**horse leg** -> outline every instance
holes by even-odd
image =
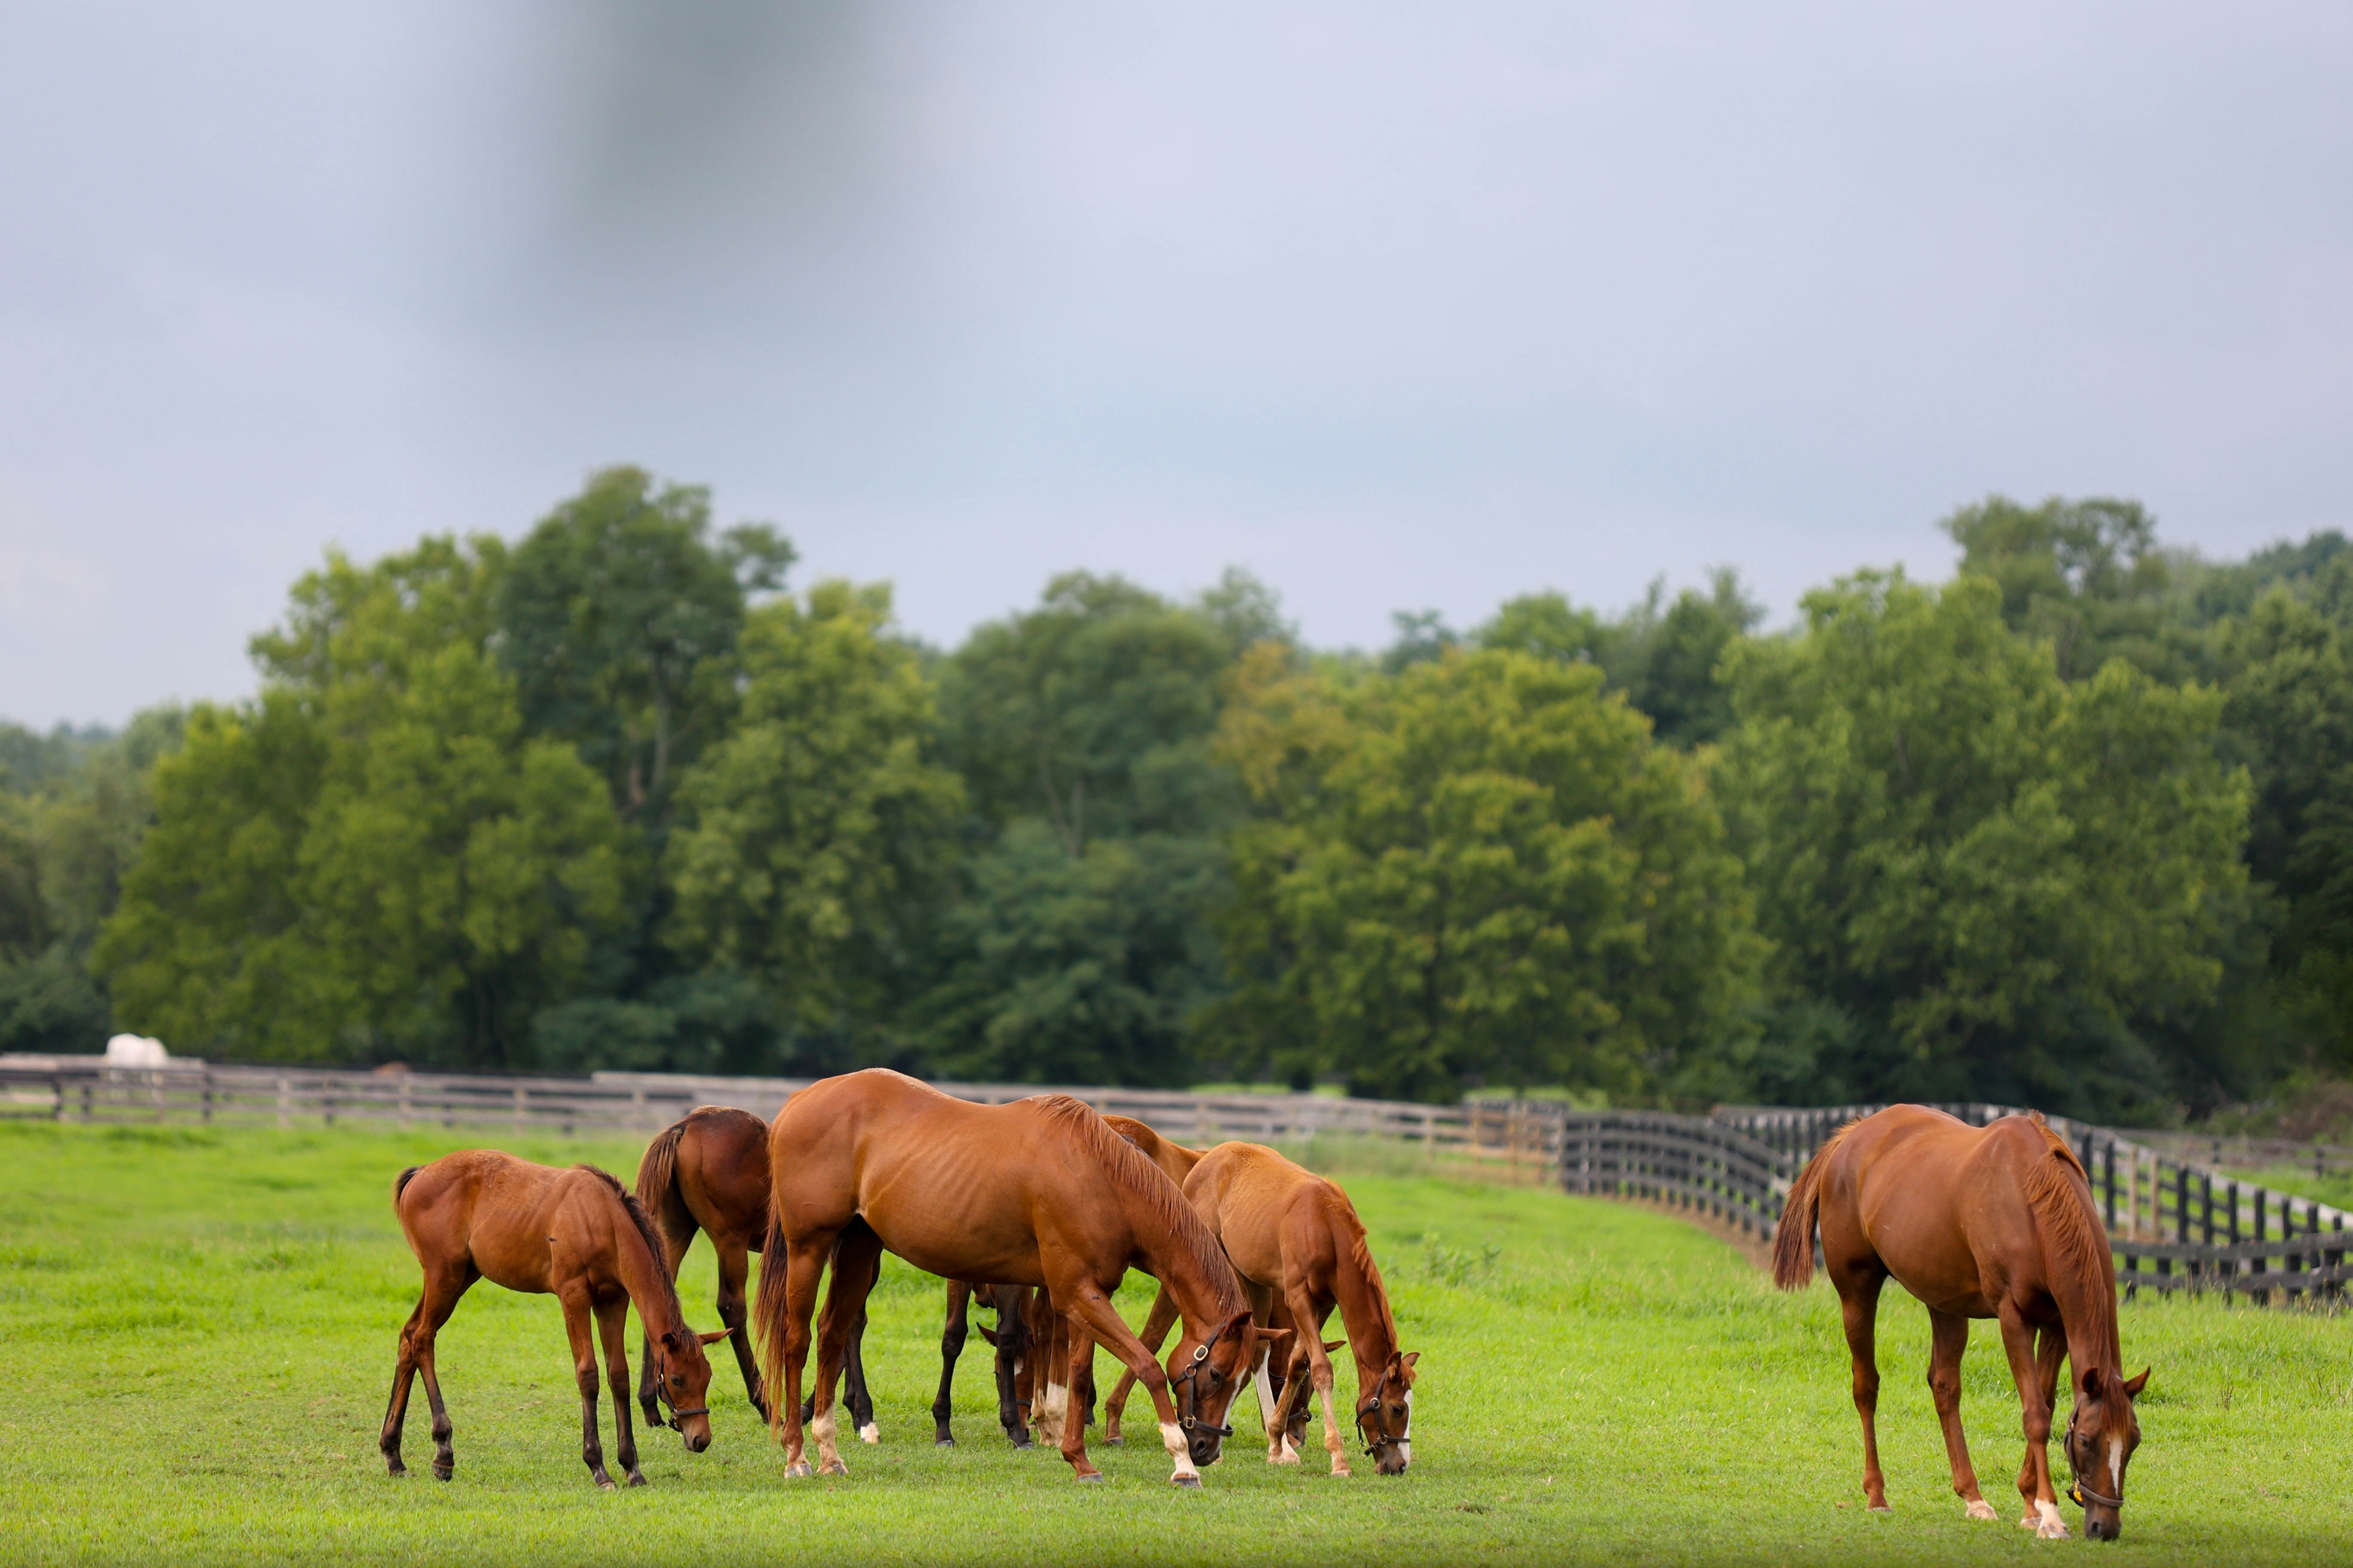
[[[1039,1303],[1034,1361],[1037,1370],[1033,1377],[1032,1424],[1039,1439],[1061,1447],[1068,1400],[1068,1385],[1055,1377],[1056,1371],[1068,1372],[1062,1362],[1067,1353],[1066,1323],[1061,1314],[1053,1308],[1049,1293],[1041,1289],[1035,1300]]]
[[[945,1287],[944,1320],[940,1347],[942,1364],[939,1384],[933,1408],[935,1425],[935,1446],[955,1447],[955,1439],[952,1429],[953,1384],[955,1367],[968,1335],[968,1311],[973,1288],[963,1282],[951,1280]]]
[[[1945,1440],[1956,1494],[1963,1500],[1968,1519],[1992,1521],[1998,1515],[1983,1498],[1969,1457],[1960,1415],[1961,1368],[1970,1326],[1967,1317],[1931,1308],[1932,1342],[1928,1382]]]
[[[437,1479],[450,1480],[454,1468],[453,1429],[438,1388],[434,1356],[436,1334],[478,1275],[468,1259],[457,1265],[427,1269],[420,1301],[402,1332],[392,1395],[379,1443],[391,1475],[406,1473],[399,1453],[412,1374],[422,1374],[432,1415],[432,1434],[437,1447],[432,1468]]]
[[[801,1385],[810,1339],[810,1321],[818,1283],[838,1233],[805,1232],[788,1238],[786,1260],[786,1297],[782,1354],[785,1386],[776,1407],[783,1421],[786,1479],[807,1477],[813,1473],[805,1455]],[[778,1266],[774,1257],[764,1257],[764,1269]]]
[[[1189,1488],[1201,1485],[1198,1470],[1191,1462],[1187,1442],[1170,1395],[1168,1375],[1122,1320],[1107,1295],[1088,1281],[1078,1286],[1069,1318],[1076,1338],[1084,1345],[1090,1337],[1108,1349],[1141,1381],[1154,1403],[1165,1447],[1173,1459],[1172,1484]],[[1071,1426],[1063,1434],[1062,1451],[1082,1480],[1094,1473],[1085,1458],[1082,1430]],[[1091,1344],[1083,1352],[1092,1355]]]
[[[583,1460],[591,1471],[593,1480],[602,1490],[617,1489],[605,1466],[597,1420],[598,1374],[590,1325],[593,1310],[586,1280],[575,1277],[557,1291],[575,1359],[575,1379],[582,1400]]]
[[[748,1327],[747,1307],[748,1248],[740,1237],[724,1247],[717,1247],[719,1269],[716,1308],[723,1324],[731,1331],[730,1341],[750,1402],[765,1423],[770,1414]],[[652,1376],[649,1352],[648,1377]]]
[[[848,1402],[854,1426],[860,1441],[869,1444],[879,1444],[879,1429],[863,1365],[862,1345],[869,1321],[865,1308],[861,1304],[847,1350],[845,1382]],[[867,1285],[870,1292],[875,1280],[871,1276]],[[879,1253],[876,1270],[879,1276]]]
[[[2026,1507],[2020,1527],[2032,1529],[2041,1539],[2065,1539],[2070,1532],[2059,1510],[2049,1468],[2048,1444],[2052,1417],[2052,1402],[2042,1376],[2035,1347],[2035,1329],[2014,1302],[2003,1301],[1999,1315],[2005,1348],[2021,1399],[2026,1452],[2018,1484]],[[2063,1354],[2063,1340],[2054,1348]],[[2056,1336],[2046,1336],[2046,1345]]]
[[[1352,1473],[1345,1457],[1345,1443],[1334,1407],[1334,1370],[1320,1336],[1320,1322],[1303,1277],[1287,1280],[1284,1300],[1294,1331],[1290,1359],[1294,1385],[1303,1359],[1306,1380],[1317,1394],[1326,1428],[1324,1443],[1330,1460],[1330,1475],[1345,1477]]]
[[[854,1222],[841,1232],[836,1242],[826,1304],[818,1326],[818,1369],[814,1386],[815,1414],[809,1428],[818,1440],[819,1459],[818,1473],[845,1476],[849,1473],[837,1447],[836,1394],[850,1339],[862,1315],[864,1300],[875,1279],[881,1246],[878,1234],[861,1222]]]
[[[1034,1384],[1035,1350],[1029,1330],[1024,1288],[1000,1284],[992,1289],[997,1321],[993,1368],[998,1394],[1000,1425],[1016,1449],[1033,1446],[1025,1413],[1030,1402],[1024,1390]]]
[[[1885,1276],[1874,1271],[1855,1276],[1841,1274],[1834,1277],[1841,1299],[1843,1327],[1852,1363],[1852,1396],[1862,1425],[1864,1451],[1864,1489],[1870,1510],[1889,1511],[1876,1445],[1875,1411],[1880,1381],[1875,1361],[1875,1310]]]
[[[648,1484],[640,1470],[628,1404],[629,1377],[625,1347],[628,1298],[619,1294],[610,1301],[597,1303],[594,1310],[605,1356],[607,1384],[615,1404],[615,1415],[618,1436],[617,1456],[623,1468],[625,1484],[633,1488]]]
[[[1175,1325],[1180,1314],[1165,1286],[1155,1295],[1139,1339],[1149,1353],[1156,1356],[1170,1329]],[[1124,1442],[1121,1423],[1126,1400],[1137,1379],[1134,1373],[1124,1369],[1104,1404],[1104,1443],[1117,1446]]]

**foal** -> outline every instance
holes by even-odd
[[[1258,1369],[1271,1464],[1296,1464],[1310,1386],[1321,1401],[1332,1475],[1350,1474],[1334,1407],[1334,1371],[1320,1330],[1336,1306],[1342,1316],[1357,1370],[1356,1429],[1379,1474],[1402,1474],[1411,1463],[1409,1421],[1418,1352],[1400,1352],[1395,1320],[1362,1225],[1344,1190],[1264,1146],[1231,1142],[1208,1151],[1185,1183],[1186,1196],[1210,1225],[1240,1273],[1261,1320],[1280,1314],[1294,1331],[1277,1399],[1262,1390],[1273,1381],[1271,1363]],[[1148,1323],[1145,1342],[1156,1340]]]
[[[732,1336],[732,1345],[750,1401],[765,1423],[769,1414],[745,1320],[748,1253],[759,1250],[768,1221],[768,1124],[747,1110],[702,1105],[655,1136],[640,1159],[635,1195],[659,1232],[664,1269],[674,1281],[698,1229],[710,1237],[718,1264],[717,1311]],[[867,1443],[880,1441],[863,1368],[861,1322],[851,1342],[847,1363],[846,1400],[860,1436]],[[655,1363],[649,1339],[638,1396],[648,1422],[659,1425],[655,1394]]]
[[[647,1328],[656,1390],[670,1406],[687,1449],[702,1453],[711,1439],[706,1394],[712,1370],[702,1347],[730,1331],[698,1335],[687,1329],[649,1221],[613,1176],[588,1165],[556,1170],[492,1151],[463,1151],[400,1173],[392,1189],[396,1213],[425,1274],[422,1296],[400,1335],[392,1394],[379,1441],[390,1475],[404,1475],[400,1438],[412,1378],[421,1372],[432,1410],[436,1478],[448,1481],[454,1469],[453,1430],[438,1388],[434,1358],[435,1336],[470,1285],[483,1277],[517,1292],[555,1294],[562,1304],[582,1401],[583,1458],[600,1489],[615,1487],[604,1463],[597,1425],[597,1375],[589,1320],[601,1336],[627,1484],[643,1486],[628,1411],[624,1329],[628,1307],[634,1302]]]
[[[1775,1240],[1775,1281],[1786,1289],[1802,1287],[1812,1275],[1817,1222],[1825,1268],[1840,1297],[1864,1446],[1864,1488],[1870,1510],[1888,1510],[1875,1440],[1875,1311],[1883,1283],[1892,1276],[1927,1308],[1933,1331],[1929,1378],[1956,1490],[1971,1520],[1997,1517],[1980,1494],[1959,1417],[1960,1370],[1971,1318],[1997,1318],[2021,1400],[2027,1454],[2016,1484],[2026,1502],[2021,1525],[2046,1538],[2065,1538],[2047,1453],[2061,1358],[2073,1366],[2073,1407],[2064,1440],[2087,1536],[2115,1540],[2120,1533],[2125,1468],[2140,1438],[2134,1402],[2149,1374],[2124,1378],[2111,1252],[2079,1160],[2038,1115],[2006,1117],[1978,1130],[1928,1107],[1899,1104],[1843,1126],[1825,1142],[1791,1187]]]

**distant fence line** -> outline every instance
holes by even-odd
[[[1060,1089],[1105,1112],[1132,1116],[1177,1141],[1199,1145],[1233,1139],[1288,1143],[1333,1135],[1419,1143],[1430,1152],[1554,1177],[1570,1193],[1645,1199],[1681,1206],[1764,1238],[1773,1235],[1788,1186],[1824,1136],[1877,1105],[1821,1109],[1726,1108],[1706,1117],[1654,1112],[1579,1110],[1557,1101],[1480,1098],[1451,1107],[1297,1094],[1221,1094],[1075,1086]],[[586,1079],[218,1065],[186,1060],[163,1068],[107,1068],[98,1058],[0,1058],[0,1114],[70,1121],[488,1128],[523,1132],[656,1131],[700,1103],[737,1106],[765,1117],[810,1080],[603,1072]],[[2053,1115],[2048,1123],[2077,1151],[2106,1223],[2125,1291],[2219,1291],[2259,1300],[2341,1300],[2348,1279],[2343,1210],[2229,1177],[2162,1149],[2206,1148],[2185,1135],[2127,1134]],[[942,1091],[987,1104],[1056,1090],[1053,1086],[939,1082]],[[1979,1127],[2018,1108],[1965,1102],[1938,1107]]]

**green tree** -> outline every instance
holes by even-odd
[[[1651,719],[1655,739],[1683,747],[1716,742],[1732,724],[1731,697],[1720,673],[1725,652],[1760,625],[1765,611],[1743,589],[1735,572],[1725,567],[1712,574],[1707,593],[1686,587],[1669,603],[1662,580],[1652,584],[1643,601],[1613,620],[1573,605],[1552,590],[1511,600],[1472,636],[1474,646],[1598,666],[1605,675],[1606,689],[1623,692],[1633,706]]]
[[[1035,1081],[1186,1082],[1194,1071],[1189,1021],[1219,989],[1221,967],[1209,916],[1225,888],[1222,835],[1247,809],[1232,773],[1211,752],[1223,679],[1240,652],[1287,634],[1271,595],[1246,575],[1233,572],[1195,605],[1176,605],[1117,578],[1074,574],[1054,579],[1036,610],[978,627],[941,669],[946,755],[966,780],[973,808],[963,896],[942,921],[933,987],[918,1011],[943,1070]]]
[[[2322,1063],[2353,1068],[2353,558],[2340,555],[2319,574],[2313,592],[2301,597],[2278,586],[2221,627],[2221,644],[2234,670],[2227,689],[2226,720],[2250,758],[2255,787],[2246,857],[2251,873],[2281,904],[2271,965],[2291,994],[2284,998]]]
[[[1721,1051],[1749,999],[1757,957],[1736,860],[1728,853],[1698,763],[1651,742],[1646,720],[1604,689],[1599,669],[1501,648],[1444,657],[1345,684],[1263,661],[1245,671],[1221,743],[1265,813],[1234,836],[1236,897],[1225,931],[1240,985],[1219,1019],[1238,1036],[1257,1026],[1263,1051],[1281,1069],[1345,1072],[1354,1093],[1450,1100],[1472,1085],[1567,1084],[1630,1094],[1712,1089],[1721,1077]]]
[[[935,695],[911,647],[889,636],[889,590],[827,581],[810,591],[806,605],[784,598],[754,612],[740,647],[744,680],[738,724],[686,774],[680,786],[684,824],[672,839],[668,864],[677,900],[670,940],[698,962],[758,978],[779,1008],[798,1065],[842,1066],[881,1050],[913,973],[927,913],[939,896],[964,796],[959,779],[937,763]]]
[[[526,734],[512,681],[490,655],[493,598],[505,553],[496,540],[433,539],[364,569],[337,555],[296,585],[287,623],[253,643],[269,686],[241,711],[203,707],[190,717],[187,747],[156,770],[156,820],[97,952],[124,1020],[183,1047],[288,1059],[399,1056],[483,1065],[527,1064],[530,1019],[581,981],[592,931],[617,918],[620,893],[617,828],[604,787],[567,744]]]
[[[2005,624],[2002,588],[1989,578],[1967,574],[1939,592],[1891,574],[1863,574],[1807,596],[1802,635],[1739,645],[1729,662],[1742,726],[1728,744],[1722,784],[1775,960],[1781,1005],[1758,1067],[1765,1093],[1815,1102],[1894,1097],[2009,1100],[2097,1115],[2146,1114],[2174,1089],[2174,1068],[2151,1047],[2149,1027],[2212,997],[2234,923],[2244,916],[2246,778],[2217,760],[2219,693],[2158,683],[2118,658],[2073,685],[2062,679],[2052,643],[2016,635]]]
[[[565,740],[609,783],[617,809],[631,818],[660,818],[676,774],[723,732],[732,703],[732,659],[751,595],[778,589],[795,552],[771,528],[745,523],[712,536],[709,491],[700,487],[659,486],[637,468],[618,467],[594,474],[580,494],[560,504],[512,551],[494,594],[501,663],[513,675],[524,720],[533,731]]]
[[[1988,578],[1999,586],[2003,620],[2016,632],[2049,641],[2060,678],[2074,681],[2092,678],[2111,658],[2123,658],[2158,679],[2175,682],[2211,672],[2202,656],[2202,640],[2176,586],[2179,563],[2158,546],[2155,521],[2137,501],[2103,498],[2071,500],[2055,497],[2030,509],[1999,495],[1957,510],[1938,525],[1962,548],[1961,574]]]

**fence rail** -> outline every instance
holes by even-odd
[[[1062,1089],[1105,1112],[1134,1116],[1176,1141],[1200,1145],[1231,1139],[1289,1143],[1333,1135],[1419,1143],[1427,1151],[1555,1177],[1569,1191],[1678,1204],[1761,1237],[1771,1236],[1791,1181],[1831,1131],[1877,1105],[1824,1109],[1725,1108],[1711,1117],[1575,1110],[1556,1101],[1482,1099],[1450,1107],[1306,1095],[1221,1095],[1078,1086]],[[0,1058],[0,1115],[75,1121],[492,1128],[520,1132],[656,1131],[698,1104],[736,1105],[765,1117],[809,1080],[600,1072],[590,1079],[347,1070],[180,1062],[162,1068],[110,1068],[96,1058]],[[2077,1151],[2104,1215],[2125,1291],[2212,1292],[2263,1301],[2342,1300],[2349,1279],[2346,1212],[2232,1177],[2115,1131],[2053,1116],[2048,1123]],[[946,1082],[935,1086],[960,1098],[993,1104],[1051,1090],[1044,1086]],[[1976,1126],[2016,1111],[2012,1107],[1970,1102],[1940,1107]]]
[[[83,1122],[316,1125],[375,1123],[408,1127],[499,1128],[517,1132],[655,1131],[702,1103],[737,1106],[765,1117],[811,1080],[598,1072],[589,1079],[352,1070],[181,1063],[160,1068],[110,1068],[91,1058],[0,1058],[0,1115]],[[1442,1106],[1306,1095],[1220,1095],[1075,1086],[1061,1089],[1108,1113],[1127,1114],[1183,1142],[1298,1142],[1331,1134],[1419,1143],[1433,1152],[1521,1165],[1537,1176],[1557,1168],[1561,1122],[1556,1107],[1514,1100]],[[942,1082],[941,1090],[984,1104],[1057,1091],[1053,1086]]]

